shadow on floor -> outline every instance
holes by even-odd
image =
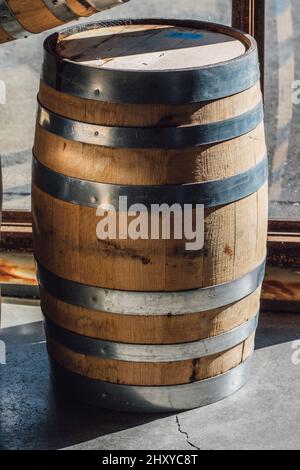
[[[67,396],[54,388],[49,377],[49,370],[42,321],[4,329],[0,332],[0,340],[5,341],[7,353],[7,365],[0,365],[0,449],[55,449],[62,448],[88,441],[100,436],[117,432],[151,422],[166,416],[166,414],[151,415],[122,413],[103,410],[81,404],[71,396]]]

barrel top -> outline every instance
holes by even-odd
[[[180,70],[213,65],[242,56],[246,51],[246,46],[241,40],[223,32],[212,31],[204,29],[197,29],[184,26],[174,26],[165,24],[122,24],[103,28],[99,27],[79,31],[67,36],[59,34],[56,51],[59,56],[81,65],[101,69],[141,71],[170,70]]]
[[[139,104],[169,104],[176,105],[214,100],[239,93],[250,88],[258,82],[260,75],[258,60],[257,47],[255,40],[242,32],[223,25],[191,20],[165,19],[155,19],[130,19],[80,24],[49,36],[44,43],[44,57],[42,80],[49,86],[63,93],[89,99],[116,103]]]

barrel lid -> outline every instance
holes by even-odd
[[[235,94],[250,88],[259,80],[259,71],[256,41],[249,36],[229,27],[205,22],[186,20],[177,20],[139,19],[137,20],[120,20],[116,22],[93,23],[76,26],[50,36],[45,42],[45,58],[43,70],[43,80],[50,86],[65,93],[89,99],[121,103],[144,104],[184,104],[216,99]]]
[[[129,24],[120,26],[115,25],[104,28],[97,27],[73,33],[68,36],[63,35],[59,36],[56,51],[60,57],[68,59],[84,66],[117,70],[139,71],[150,70],[156,71],[169,70],[182,70],[215,64],[241,56],[246,52],[246,46],[240,39],[221,32],[192,28],[185,26],[146,24]]]

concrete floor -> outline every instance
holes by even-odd
[[[0,365],[0,449],[78,449],[121,450],[144,449],[148,450],[243,449],[300,449],[300,405],[299,394],[300,372],[300,316],[285,314],[262,314],[258,331],[252,380],[241,392],[219,403],[200,409],[175,415],[134,415],[110,412],[85,406],[59,394],[53,389],[49,379],[47,357],[39,305],[4,303],[0,339],[5,342],[7,351],[7,365]]]

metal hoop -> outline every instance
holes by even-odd
[[[71,8],[66,4],[65,0],[43,0],[43,1],[47,7],[51,12],[55,16],[60,20],[63,22],[67,22],[75,20],[79,18],[79,16],[71,10]]]
[[[204,380],[185,385],[148,387],[144,386],[130,386],[98,381],[69,371],[63,368],[55,361],[50,356],[50,361],[52,377],[57,384],[65,390],[69,390],[74,393],[82,400],[96,406],[122,411],[147,413],[170,412],[185,410],[196,408],[214,403],[234,393],[244,386],[250,377],[252,361],[251,357],[237,367],[232,369],[224,374]]]
[[[0,26],[14,39],[20,39],[28,37],[30,34],[18,21],[5,0],[0,0]]]
[[[189,126],[156,128],[117,127],[103,126],[77,121],[61,116],[44,108],[40,105],[38,109],[37,118],[37,123],[45,130],[68,140],[108,147],[121,148],[181,148],[205,145],[230,140],[250,132],[254,129],[262,122],[264,117],[263,105],[261,101],[257,106],[241,115],[223,121],[206,124]]]
[[[168,345],[148,345],[120,343],[111,341],[106,341],[85,336],[70,331],[54,323],[46,317],[45,320],[45,328],[47,337],[51,337],[59,343],[72,350],[80,354],[94,356],[103,359],[108,359],[133,362],[151,362],[156,363],[181,361],[202,358],[226,351],[242,343],[255,332],[258,324],[259,312],[253,318],[241,325],[223,334],[208,338],[192,342]]]
[[[104,202],[113,206],[118,212],[121,198],[126,196],[128,208],[134,204],[140,204],[148,208],[154,205],[168,204],[169,205],[178,204],[182,206],[201,204],[207,207],[216,207],[234,202],[249,196],[257,191],[267,182],[268,174],[268,162],[266,158],[246,172],[224,179],[205,182],[179,185],[133,186],[117,185],[93,182],[67,176],[49,169],[34,158],[32,172],[32,180],[39,189],[57,199],[77,205],[96,208]]]
[[[225,306],[243,299],[255,291],[262,283],[265,271],[265,259],[257,268],[242,277],[230,282],[210,287],[176,292],[138,292],[107,289],[85,285],[59,277],[47,270],[37,260],[37,272],[41,287],[52,296],[66,303],[95,311],[129,315],[153,316],[172,315],[181,315],[206,311]]]

